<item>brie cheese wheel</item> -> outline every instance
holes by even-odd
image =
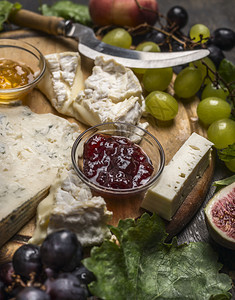
[[[38,85],[39,90],[46,96],[51,103],[54,108],[60,113],[64,114],[68,116],[74,117],[73,101],[76,97],[78,93],[84,89],[84,81],[82,72],[81,67],[81,60],[80,55],[76,52],[65,52],[61,53],[55,53],[46,55],[45,58],[47,67],[46,70],[45,75]]]
[[[101,123],[119,121],[128,122],[133,124],[137,124],[142,116],[144,99],[142,95],[142,88],[139,81],[132,70],[121,65],[112,59],[105,60],[102,56],[95,58],[95,64],[91,76],[88,77],[85,82],[85,87],[84,91],[80,92],[75,100],[74,107],[78,114],[79,119],[83,118],[85,123],[92,126]]]
[[[93,197],[91,191],[87,185],[81,182],[74,170],[72,168],[68,168],[68,170],[63,169],[59,170],[55,184],[51,187],[50,194],[39,204],[37,212],[37,222],[36,229],[32,238],[29,242],[32,243],[41,244],[47,235],[52,232],[65,228],[71,230],[76,233],[77,237],[83,246],[90,246],[102,243],[105,238],[110,238],[111,234],[107,226],[107,223],[113,214],[107,210],[106,203],[102,197]]]
[[[65,115],[73,117],[84,124],[92,126],[100,123],[118,121],[128,122],[134,124],[138,123],[144,111],[144,99],[142,95],[142,88],[138,79],[131,69],[125,67],[119,64],[112,59],[106,60],[102,57],[97,57],[91,74],[84,83],[81,68],[81,63],[79,54],[74,52],[65,52],[46,55],[45,57],[47,64],[47,71],[45,76],[38,86],[41,91],[49,100],[54,108],[59,112]]]
[[[170,221],[182,203],[194,186],[199,177],[201,177],[208,166],[211,150],[213,144],[205,138],[199,135],[194,132],[176,153],[170,162],[165,168],[154,186],[149,189],[148,190],[142,203],[141,207],[149,211],[157,213],[166,220]]]

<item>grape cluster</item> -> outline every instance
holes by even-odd
[[[79,300],[86,299],[91,296],[87,286],[90,282],[95,280],[94,275],[82,264],[83,254],[83,249],[75,234],[68,230],[62,230],[49,234],[44,241],[41,246],[30,244],[26,244],[17,249],[14,254],[11,262],[5,264],[0,267],[0,300],[12,299],[21,300]]]
[[[232,50],[235,45],[235,33],[232,29],[226,28],[218,28],[211,34],[209,28],[203,24],[195,24],[190,29],[189,34],[185,35],[182,30],[188,22],[188,13],[182,6],[174,6],[168,11],[166,16],[159,15],[158,21],[161,26],[152,26],[145,24],[138,26],[135,28],[110,28],[105,27],[104,29],[100,28],[96,33],[104,37],[102,40],[106,43],[116,46],[127,48],[133,47],[137,50],[144,51],[179,51],[196,48],[207,48],[211,51],[209,56],[216,66],[217,68],[221,61],[225,56],[224,51]],[[150,42],[157,45],[157,49],[144,50],[138,49],[139,45],[144,42]]]
[[[156,118],[163,121],[167,121],[172,119],[177,115],[178,109],[177,100],[188,101],[197,94],[201,101],[198,106],[197,112],[199,120],[208,130],[208,137],[214,144],[217,149],[225,148],[235,143],[235,125],[234,116],[235,112],[234,85],[226,81],[220,76],[218,72],[221,62],[225,57],[224,51],[231,51],[235,45],[235,32],[228,28],[218,28],[211,34],[209,28],[203,24],[196,24],[191,27],[187,36],[182,33],[182,28],[188,23],[188,13],[182,6],[174,6],[168,12],[166,17],[162,16],[165,20],[166,25],[160,24],[161,28],[147,25],[136,28],[118,29],[120,28],[113,29],[103,36],[103,41],[112,45],[124,47],[124,41],[129,41],[128,49],[131,47],[139,51],[153,52],[168,51],[181,51],[202,48],[206,48],[210,50],[210,55],[202,60],[195,61],[189,64],[170,68],[146,69],[133,69],[139,79],[142,83],[146,96],[145,101],[147,111]],[[235,172],[235,158],[225,164],[231,171]],[[173,91],[170,96],[168,88],[173,78],[173,71],[176,75],[173,84]],[[116,34],[120,30],[125,31],[125,38],[120,34]],[[115,29],[115,37],[113,32]]]

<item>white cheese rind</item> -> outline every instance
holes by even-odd
[[[157,213],[165,219],[170,221],[186,197],[192,189],[199,177],[203,174],[209,163],[209,157],[213,143],[212,143],[203,137],[195,133],[193,133],[176,153],[168,165],[164,169],[156,184],[148,190],[142,203],[141,207],[149,211]]]
[[[56,110],[61,113],[70,116],[87,125],[91,126],[106,122],[124,121],[134,124],[138,123],[144,111],[144,99],[142,93],[142,88],[138,79],[131,69],[125,67],[119,64],[112,59],[106,60],[102,57],[97,57],[91,74],[84,82],[82,74],[80,56],[74,52],[65,52],[46,55],[45,57],[47,64],[47,71],[45,76],[38,86],[42,93],[44,93]]]
[[[97,57],[95,60],[95,65],[90,76],[85,80],[85,90],[78,94],[75,100],[74,107],[80,116],[80,118],[83,118],[88,125],[94,125],[105,122],[124,121],[135,124],[138,123],[143,112],[143,105],[144,99],[142,95],[142,88],[138,79],[133,72],[133,71],[119,64],[112,59],[106,60],[102,57]]]
[[[107,223],[113,214],[107,210],[106,203],[102,197],[93,197],[91,192],[86,184],[82,183],[73,169],[69,168],[68,170],[63,169],[58,172],[55,184],[51,189],[49,196],[39,204],[37,214],[37,223],[35,231],[32,238],[29,242],[32,243],[41,244],[44,239],[49,233],[66,228],[71,230],[76,233],[77,237],[83,246],[90,246],[102,243],[104,239],[112,237],[109,230],[108,231]]]
[[[0,180],[0,220],[8,215],[12,210],[37,194],[37,193],[53,184],[58,168],[67,166],[71,163],[70,156],[73,143],[80,132],[77,124],[68,122],[67,120],[52,114],[38,114],[34,113],[27,107],[20,106],[13,108],[0,108]]]
[[[73,104],[74,100],[79,92],[81,92],[84,88],[84,81],[82,72],[81,67],[81,60],[80,55],[76,52],[65,52],[61,53],[56,53],[45,55],[47,67],[44,78],[39,82],[38,87],[42,93],[46,96],[51,103],[54,108],[59,112],[68,116],[77,117],[74,111]]]

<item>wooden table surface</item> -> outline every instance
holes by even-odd
[[[209,1],[201,0],[180,0],[176,1],[164,0],[158,0],[160,12],[165,15],[169,9],[174,5],[181,5],[188,11],[189,19],[187,26],[183,30],[186,34],[192,24],[201,23],[209,27],[212,33],[216,28],[225,27],[235,30],[235,0],[207,0]],[[205,223],[203,210],[208,200],[214,195],[215,188],[211,185],[203,205],[197,214],[190,223],[178,236],[179,243],[198,241],[203,241],[211,243],[211,244],[219,254],[220,259],[225,267],[225,271],[229,270],[230,275],[235,279],[235,257],[233,252],[229,250],[214,244],[210,238]],[[225,167],[223,163],[216,159],[216,165],[214,175],[212,181],[222,179],[232,175]],[[23,8],[38,12],[39,3],[46,3],[50,5],[57,1],[50,0],[44,1],[21,0],[19,1],[23,6]],[[235,52],[234,49],[229,52],[224,52],[226,58],[235,63]],[[88,4],[88,0],[74,0],[74,2],[81,4]],[[10,1],[14,3],[16,1]]]

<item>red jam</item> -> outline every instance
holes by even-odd
[[[90,178],[93,182],[102,186],[117,189],[126,189],[141,186],[149,180],[153,171],[153,166],[149,158],[138,145],[132,142],[127,138],[118,136],[113,136],[101,134],[95,134],[84,144],[83,167],[83,171],[86,177]]]

